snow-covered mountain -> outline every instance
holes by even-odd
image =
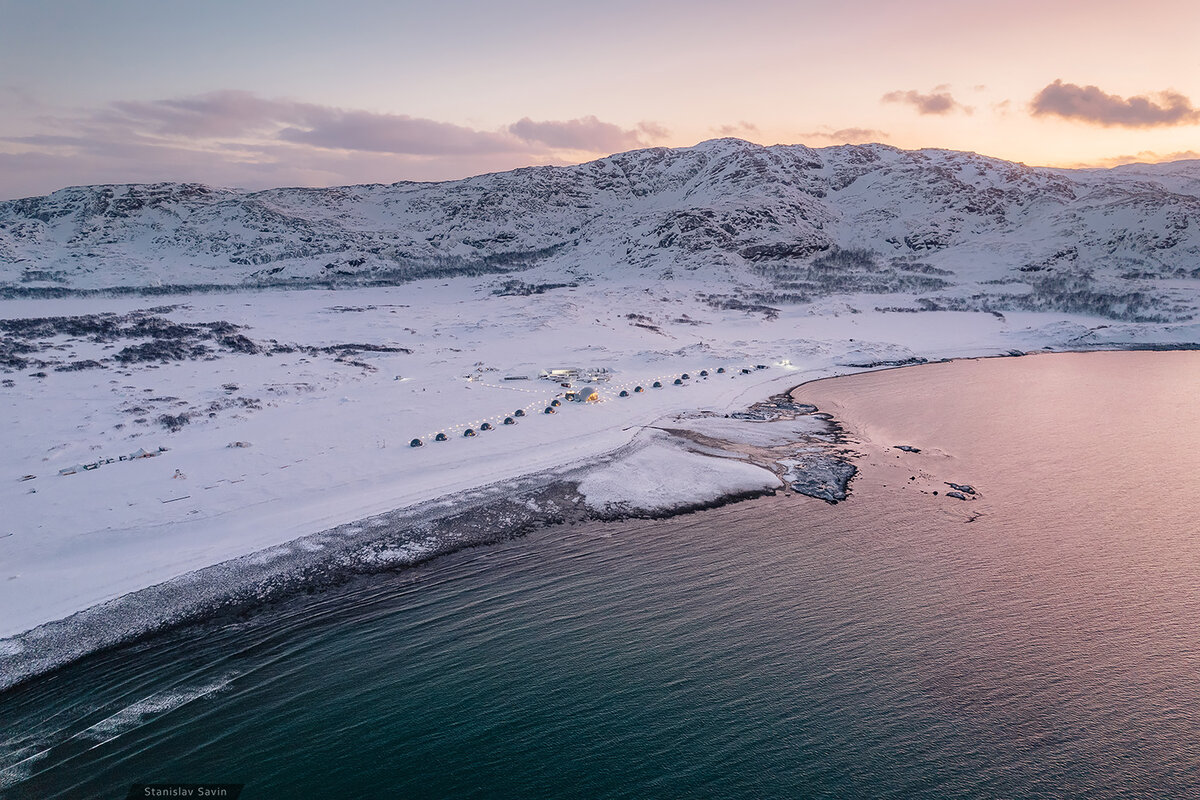
[[[973,154],[940,150],[906,151],[878,144],[813,149],[800,145],[764,147],[729,138],[685,148],[637,150],[576,166],[529,168],[449,182],[247,192],[188,184],[70,187],[47,196],[0,203],[0,296],[76,290],[224,285],[395,284],[415,277],[538,269],[532,274],[582,280],[620,275],[717,281],[737,298],[769,303],[799,301],[834,292],[908,293],[930,307],[1058,308],[1132,318],[1179,318],[1193,313],[1200,276],[1200,160],[1092,171],[1035,168]]]

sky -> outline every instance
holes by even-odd
[[[862,0],[858,3],[678,0],[535,1],[255,0],[0,0],[0,199],[39,195],[70,185],[189,180],[248,189],[450,179],[538,164],[571,164],[639,147],[689,145],[730,135],[765,145],[802,143],[813,147],[873,141],[908,149],[929,147],[965,150],[1033,165],[1094,166],[1200,157],[1200,4],[1193,0],[1085,1]]]

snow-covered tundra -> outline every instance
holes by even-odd
[[[0,662],[37,647],[37,626],[231,559],[325,545],[306,537],[335,528],[350,538],[370,528],[345,524],[406,508],[461,505],[521,476],[573,475],[591,508],[654,512],[781,485],[777,472],[663,437],[675,418],[729,414],[811,378],[921,360],[1035,350],[1200,343],[1200,164],[1193,162],[1092,171],[1034,169],[966,153],[898,150],[878,145],[813,149],[719,140],[684,149],[634,151],[576,167],[528,169],[446,183],[243,192],[188,185],[82,187],[0,205],[0,599]],[[597,385],[598,401],[547,408],[564,387],[537,377],[541,369],[604,366],[613,378]]]

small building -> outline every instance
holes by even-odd
[[[488,431],[493,430],[493,426],[488,422],[481,423],[480,430],[483,431]]]
[[[516,420],[510,416],[504,418],[503,423],[505,425],[512,425],[516,424]]]
[[[574,401],[583,403],[588,402],[597,402],[599,399],[598,392],[592,387],[588,386],[574,393]]]
[[[680,378],[678,378],[673,381],[674,385],[678,386],[683,385],[683,380]]]
[[[419,438],[415,438],[410,441],[410,447],[414,448],[423,446],[423,442]]]
[[[551,406],[545,407],[544,414],[550,415],[548,414],[555,414],[556,412],[555,408]]]
[[[464,429],[463,436],[466,437],[472,437],[476,436],[475,430],[471,428]]]
[[[569,382],[579,378],[581,371],[579,367],[561,367],[542,370],[539,375],[540,378],[550,380],[556,382]]]
[[[435,441],[442,442],[448,441],[448,438],[445,433],[439,432],[435,437]]]
[[[525,411],[521,409],[519,409],[514,412],[513,416],[516,417],[524,417],[525,415]]]
[[[641,393],[645,392],[643,387],[639,385],[634,388],[634,393]]]
[[[652,385],[652,388],[662,388],[663,384],[659,381],[654,381]]]
[[[593,383],[601,383],[610,381],[613,374],[612,370],[606,367],[591,367],[581,370],[580,376],[582,380]]]
[[[618,396],[624,398],[624,397],[628,397],[630,396],[628,391],[626,390],[621,390]]]

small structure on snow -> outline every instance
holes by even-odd
[[[512,425],[516,424],[516,420],[510,416],[504,418],[503,425]]]
[[[445,433],[439,432],[435,437],[435,441],[442,442],[448,441],[448,438]]]
[[[423,446],[423,442],[419,438],[415,438],[410,441],[410,447],[414,448]]]

